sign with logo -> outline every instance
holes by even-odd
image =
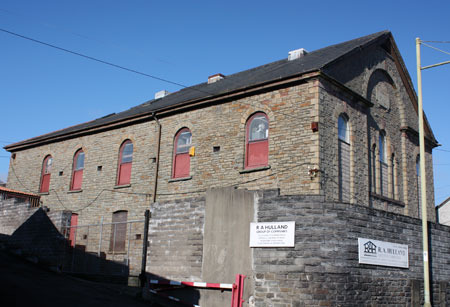
[[[289,222],[277,222],[255,223],[250,223],[250,247],[295,247],[295,224],[294,220]]]
[[[359,254],[359,263],[378,265],[396,267],[409,268],[408,245],[387,242],[369,239],[362,238],[358,238]]]

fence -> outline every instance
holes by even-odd
[[[144,239],[145,220],[134,220],[104,223],[103,220],[98,224],[92,224],[68,226],[63,226],[62,231],[64,236],[69,239],[70,248],[65,249],[62,264],[62,270],[66,272],[73,273],[128,276],[129,275],[137,275],[141,272],[142,255],[142,251]]]

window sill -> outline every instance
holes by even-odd
[[[172,182],[184,181],[191,180],[192,178],[192,176],[188,176],[190,177],[174,178],[168,180],[169,183]]]
[[[371,195],[373,197],[381,200],[386,201],[394,205],[402,207],[405,207],[405,203],[402,202],[385,196],[377,194],[372,192]]]
[[[84,190],[81,189],[77,190],[70,190],[66,193],[72,194],[70,193],[79,193],[83,191]]]
[[[254,172],[262,171],[270,169],[272,167],[269,165],[267,166],[259,167],[248,169],[240,170],[239,173],[242,174]]]
[[[125,185],[118,185],[114,186],[114,189],[119,189],[131,187],[131,184],[127,184]]]
[[[125,255],[128,253],[125,251],[108,251],[107,253],[111,255]]]

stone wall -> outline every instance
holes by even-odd
[[[357,205],[334,202],[324,202],[323,197],[313,196],[277,196],[266,192],[259,197],[258,222],[296,221],[295,248],[255,248],[253,252],[254,261],[255,295],[256,306],[403,306],[418,306],[420,298],[420,287],[423,283],[421,220]],[[430,234],[433,287],[433,297],[435,305],[442,306],[450,305],[450,266],[450,227],[430,223]],[[409,245],[409,269],[362,264],[358,263],[358,237]]]
[[[21,201],[17,201],[13,198],[10,198],[6,200],[0,200],[0,233],[2,234],[11,235],[15,231],[35,213],[40,207],[31,207],[29,203]],[[63,226],[67,226],[68,221],[69,213],[62,211],[53,211],[51,212],[47,212],[47,215],[53,223],[58,230],[62,231]]]
[[[332,69],[325,72],[360,95],[366,102],[359,98],[345,93],[342,89],[328,81],[320,80],[320,123],[321,165],[324,194],[330,200],[338,200],[338,183],[333,179],[338,177],[337,160],[337,121],[340,114],[345,114],[349,117],[351,152],[351,203],[366,204],[371,207],[414,217],[420,217],[417,181],[416,160],[419,153],[418,128],[418,119],[414,100],[408,91],[407,77],[403,78],[396,61],[386,50],[379,46],[372,46],[350,58],[343,60]],[[426,155],[428,219],[435,222],[432,148],[427,145]],[[379,136],[382,130],[385,134],[386,161],[382,164],[379,152]],[[376,168],[371,166],[373,158],[376,160]]]

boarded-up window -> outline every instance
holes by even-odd
[[[190,173],[190,157],[189,150],[192,144],[192,134],[188,128],[183,128],[176,134],[174,143],[174,147],[173,168],[172,178],[180,178],[189,177]]]
[[[115,252],[121,252],[125,251],[126,240],[127,222],[127,211],[118,211],[113,213],[112,220],[111,234],[110,241],[110,251]]]
[[[126,140],[122,145],[120,148],[119,155],[118,176],[117,180],[117,184],[120,185],[125,185],[130,183],[131,175],[132,164],[133,154],[133,144],[130,140]]]
[[[253,168],[267,166],[268,164],[268,146],[269,124],[268,119],[266,114],[260,112],[251,116],[247,122],[246,129],[246,145],[245,168]]]
[[[338,119],[338,159],[339,177],[338,175],[339,183],[339,201],[349,202],[350,198],[350,148],[349,137],[348,120],[344,115],[340,115]]]
[[[49,191],[49,189],[50,179],[52,166],[53,158],[49,155],[44,159],[42,169],[41,176],[40,193],[45,193]]]
[[[82,185],[83,172],[84,168],[84,160],[85,156],[83,150],[79,149],[76,153],[74,157],[73,164],[72,180],[71,185],[71,190],[80,190]]]

